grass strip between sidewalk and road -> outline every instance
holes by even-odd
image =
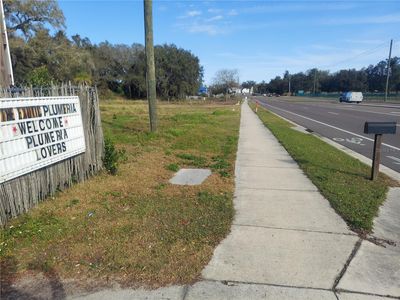
[[[144,286],[155,287],[164,285],[189,283],[198,278],[201,271],[211,258],[214,249],[229,232],[233,216],[234,166],[236,155],[240,116],[240,108],[233,103],[183,104],[158,103],[159,129],[157,133],[149,133],[148,108],[146,101],[101,101],[102,124],[105,135],[115,143],[117,150],[125,149],[125,160],[114,177],[105,172],[56,195],[41,203],[29,212],[11,221],[5,228],[0,230],[0,255],[2,287],[12,284],[11,280],[24,276],[34,278],[35,273],[56,274],[58,278],[78,281],[82,285],[89,282],[107,286],[117,282],[123,286]],[[179,168],[211,168],[212,174],[203,184],[196,186],[179,186],[170,184],[169,180]]]
[[[297,163],[300,167],[336,211],[349,225],[354,230],[361,233],[371,232],[373,225],[373,219],[378,213],[379,208],[386,198],[387,193],[389,186],[397,186],[400,184],[380,172],[379,177],[376,181],[370,181],[370,167],[330,145],[326,143],[314,135],[303,133],[293,129],[293,125],[260,106],[258,110],[258,115],[264,124],[274,135]],[[254,110],[255,104],[251,102],[250,106]]]

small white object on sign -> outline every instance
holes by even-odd
[[[173,184],[180,185],[200,185],[207,177],[211,175],[211,170],[207,169],[180,169],[169,182]]]
[[[67,97],[44,97],[22,98],[3,98],[0,102],[0,183],[4,182],[47,166],[84,152],[85,152],[85,142],[79,98],[76,96],[69,96]]]

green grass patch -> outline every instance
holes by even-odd
[[[171,171],[176,172],[180,169],[179,165],[175,163],[173,163],[168,165],[167,164],[166,169]]]
[[[200,168],[207,167],[207,159],[204,157],[198,156],[191,154],[183,153],[182,153],[175,155],[179,158],[188,162],[188,164]]]
[[[264,109],[260,109],[257,114],[266,126],[267,126],[324,196],[328,199],[332,206],[354,230],[363,231],[371,231],[373,226],[373,219],[377,214],[380,206],[385,199],[389,186],[398,184],[385,175],[381,173],[378,180],[374,181],[369,180],[370,172],[370,167],[364,164],[358,160],[346,154],[312,135],[299,132],[291,128],[291,124]],[[250,105],[254,109],[254,104]]]

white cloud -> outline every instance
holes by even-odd
[[[209,11],[207,12],[214,14],[218,14],[222,12],[222,9],[211,8],[207,10]]]
[[[186,14],[187,17],[191,17],[198,16],[202,14],[202,12],[198,10],[190,10],[192,11],[188,11]]]
[[[219,15],[212,17],[208,19],[206,19],[207,22],[211,22],[218,21],[223,19],[223,16],[222,15]]]
[[[353,3],[331,3],[309,2],[298,3],[290,2],[286,3],[270,2],[269,4],[253,6],[254,7],[249,7],[243,10],[243,12],[252,14],[257,13],[276,13],[281,12],[285,13],[285,12],[308,11],[306,12],[313,11],[327,11],[348,10],[353,9],[358,6]]]
[[[321,20],[320,19],[319,24],[326,25],[350,25],[383,24],[396,23],[400,23],[400,14],[388,14],[390,15],[373,16],[369,16],[350,18],[343,18],[327,19]]]
[[[380,39],[345,39],[344,42],[354,44],[374,45],[376,45],[384,43],[384,41]]]
[[[200,16],[203,13],[199,10],[190,10],[188,11],[183,15],[177,17],[177,19],[184,19],[194,17]]]
[[[166,11],[167,10],[167,6],[163,5],[162,5],[158,7],[158,10],[162,12]]]
[[[235,9],[231,9],[227,14],[229,16],[234,16],[238,15],[238,13]]]
[[[195,23],[186,28],[189,33],[205,33],[211,36],[215,36],[216,35],[225,33],[224,29],[221,28],[215,25],[205,24],[199,24]]]

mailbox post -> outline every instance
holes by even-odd
[[[379,167],[381,158],[381,154],[382,134],[396,134],[396,122],[365,122],[364,129],[364,133],[369,134],[375,134],[373,154],[373,158],[371,176],[371,180],[375,180],[377,178],[379,171]]]

